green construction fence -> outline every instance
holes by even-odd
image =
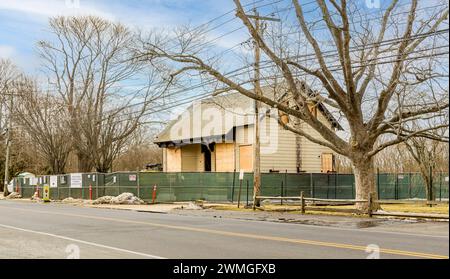
[[[50,176],[39,176],[35,179],[29,178],[14,178],[13,184],[16,190],[24,197],[32,197],[37,190],[42,198],[42,187],[47,184],[52,186],[50,190],[50,199],[60,200],[70,197],[74,198],[93,199],[103,196],[115,196],[125,192],[130,192],[146,201],[152,201],[153,187],[156,186],[156,202],[167,202],[202,200],[223,202],[241,200],[244,204],[253,197],[253,173],[245,173],[240,181],[238,172],[118,172],[113,173],[93,173],[69,174]],[[320,173],[262,173],[261,178],[261,195],[268,196],[299,196],[302,191],[306,197],[333,199],[355,199],[354,174]],[[386,173],[375,174],[374,178],[376,185],[379,199],[426,199],[425,185],[420,174],[416,173],[402,173],[398,174]],[[434,173],[433,178],[433,195],[436,200],[448,199],[448,190],[449,186],[447,173]],[[76,184],[71,186],[71,180]]]

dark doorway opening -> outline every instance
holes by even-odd
[[[202,145],[202,152],[204,155],[204,171],[208,172],[212,171],[211,152],[214,151],[214,144],[211,144],[207,145]]]

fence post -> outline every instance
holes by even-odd
[[[305,206],[304,193],[302,190],[300,194],[301,204],[301,213],[304,214],[305,212]]]
[[[137,182],[137,193],[139,199],[140,197],[140,177],[139,179],[140,175],[140,173],[138,170],[137,175],[137,180],[136,178]]]
[[[237,206],[239,209],[240,205],[241,190],[242,186],[242,181],[240,178],[239,182],[240,181],[239,187],[238,198],[238,204]]]
[[[281,197],[280,201],[280,205],[283,205],[283,198],[282,200],[283,194],[283,181],[281,181],[281,190],[280,197]]]
[[[430,184],[429,195],[428,200],[430,201],[429,206],[430,207],[432,207],[432,203],[431,202],[433,199],[433,177],[432,166],[430,166],[429,174],[430,178]]]
[[[395,177],[394,192],[395,200],[398,200],[398,174],[399,173],[395,172]]]
[[[337,198],[337,186],[338,182],[337,184],[338,178],[339,177],[336,171],[335,174],[335,182],[334,184],[335,188],[334,186],[335,190],[334,188],[335,196],[334,194],[336,200]]]
[[[246,181],[246,205],[248,208],[249,204],[249,194],[248,196],[249,192],[249,187],[248,178]]]
[[[231,199],[231,203],[235,202],[234,201],[234,193],[235,183],[236,169],[234,169],[233,173],[233,177],[232,190]]]
[[[97,172],[96,174],[96,199],[100,198],[99,197],[98,187],[99,185],[99,176]]]
[[[310,173],[310,196],[314,198],[314,194],[313,183],[312,173]]]
[[[377,195],[379,201],[380,199],[380,176],[379,167],[377,167]]]
[[[439,200],[442,201],[442,171],[440,172],[439,181],[440,181],[439,184]]]
[[[411,200],[412,196],[412,176],[410,171],[409,173],[409,186],[408,191],[409,197]]]
[[[285,176],[284,191],[284,196],[287,196],[288,185],[287,180],[287,168],[285,171]]]
[[[369,193],[368,200],[368,213],[369,217],[372,217],[372,193]]]
[[[327,199],[329,199],[329,195],[330,183],[330,177],[329,173],[325,174],[327,175],[327,192],[326,190],[327,194]]]

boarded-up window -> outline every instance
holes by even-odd
[[[166,151],[166,164],[167,172],[180,172],[181,170],[181,149],[179,148],[167,148]]]
[[[219,172],[230,172],[234,171],[234,144],[232,143],[219,143],[221,144],[216,144],[215,148],[216,162],[216,171]]]
[[[252,172],[253,170],[253,147],[254,146],[250,145],[239,146],[239,164],[240,170],[242,170],[246,172]]]
[[[181,165],[181,171],[185,172],[189,172],[204,171],[204,155],[201,151],[201,145],[199,144],[194,144],[190,145],[186,145],[181,148],[182,149],[182,153],[181,158],[182,158]]]
[[[323,153],[321,157],[322,159],[322,172],[325,173],[334,171],[333,156],[333,154],[331,153]]]

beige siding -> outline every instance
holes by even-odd
[[[181,151],[181,170],[185,172],[189,172],[204,171],[204,155],[201,151],[201,145],[199,144],[194,144],[190,145],[182,146]]]
[[[293,173],[297,172],[296,135],[293,133],[284,129],[281,126],[277,125],[272,129],[267,129],[267,131],[272,131],[261,135],[261,171],[264,172],[274,171],[285,172]]]
[[[300,142],[301,152],[301,170],[308,172],[319,173],[322,171],[322,153],[334,153],[330,148],[314,143],[302,137]],[[322,136],[316,131],[308,125],[303,124],[303,130],[310,135],[315,138],[322,140],[324,140]],[[319,111],[318,116],[322,123],[327,123],[330,128],[331,124],[325,120],[325,118]]]

